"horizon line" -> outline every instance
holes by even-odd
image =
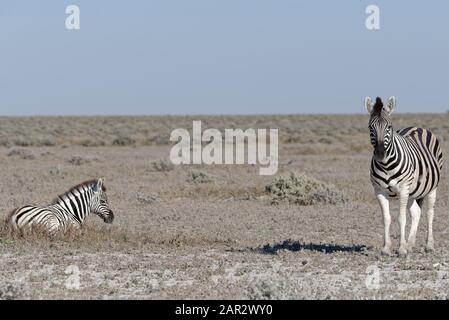
[[[334,115],[338,116],[341,115],[348,116],[367,115],[367,112],[349,113],[335,113],[329,112],[331,113],[260,113],[222,114],[205,114],[200,113],[196,114],[40,114],[18,115],[4,115],[0,114],[0,118],[8,118],[53,117],[197,117],[227,117],[240,116],[244,117],[253,116],[325,116]],[[398,114],[404,115],[421,114],[428,115],[449,114],[449,109],[448,111],[436,112],[427,111],[425,112],[394,112],[393,115]]]

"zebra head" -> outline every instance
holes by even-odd
[[[384,107],[382,100],[378,96],[373,106],[371,98],[367,97],[365,99],[365,107],[370,115],[369,126],[371,143],[374,149],[374,158],[378,161],[384,161],[386,153],[391,143],[393,134],[393,129],[390,116],[394,109],[396,102],[395,97],[390,97]]]
[[[109,207],[106,193],[106,189],[104,185],[104,179],[100,178],[97,182],[93,184],[92,188],[93,194],[91,202],[91,209],[93,213],[97,215],[104,220],[105,223],[112,223],[114,219],[114,215],[112,211]]]

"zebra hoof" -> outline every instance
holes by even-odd
[[[434,246],[426,246],[425,250],[427,254],[428,253],[434,253],[435,251]]]
[[[381,252],[382,255],[385,256],[392,256],[392,254],[389,248],[383,248]]]
[[[402,248],[400,248],[398,252],[398,256],[401,258],[403,258],[407,257],[407,250]]]

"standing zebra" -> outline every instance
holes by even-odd
[[[389,198],[399,198],[400,207],[398,220],[400,229],[400,240],[399,255],[404,256],[412,249],[416,241],[416,234],[424,200],[427,199],[427,210],[428,230],[426,250],[429,252],[434,250],[434,242],[432,228],[437,187],[440,180],[440,175],[442,167],[442,153],[439,142],[431,132],[423,128],[411,127],[399,130],[393,131],[390,115],[394,109],[396,102],[394,97],[389,97],[385,107],[379,97],[377,97],[374,106],[368,96],[365,100],[365,106],[370,115],[369,125],[371,142],[374,148],[371,164],[371,181],[382,211],[384,227],[384,246],[382,250],[383,254],[390,255],[391,243],[389,229],[391,221],[389,209]],[[406,213],[407,208],[411,216],[411,226],[407,243],[405,239]]]
[[[58,232],[64,232],[71,227],[80,228],[84,222],[89,213],[93,213],[101,217],[107,223],[112,223],[114,216],[109,206],[102,177],[101,179],[87,181],[77,185],[58,197],[49,206],[25,206],[14,210],[8,217],[7,222],[14,231],[20,231],[29,230],[36,227],[45,231],[52,235]]]

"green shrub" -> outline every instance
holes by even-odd
[[[282,176],[278,177],[271,183],[265,187],[266,191],[270,193],[272,199],[271,204],[277,204],[281,202],[287,202],[299,205],[332,204],[341,203],[347,201],[347,197],[332,185],[325,183],[304,175],[296,175],[291,172],[290,176],[284,177]]]

